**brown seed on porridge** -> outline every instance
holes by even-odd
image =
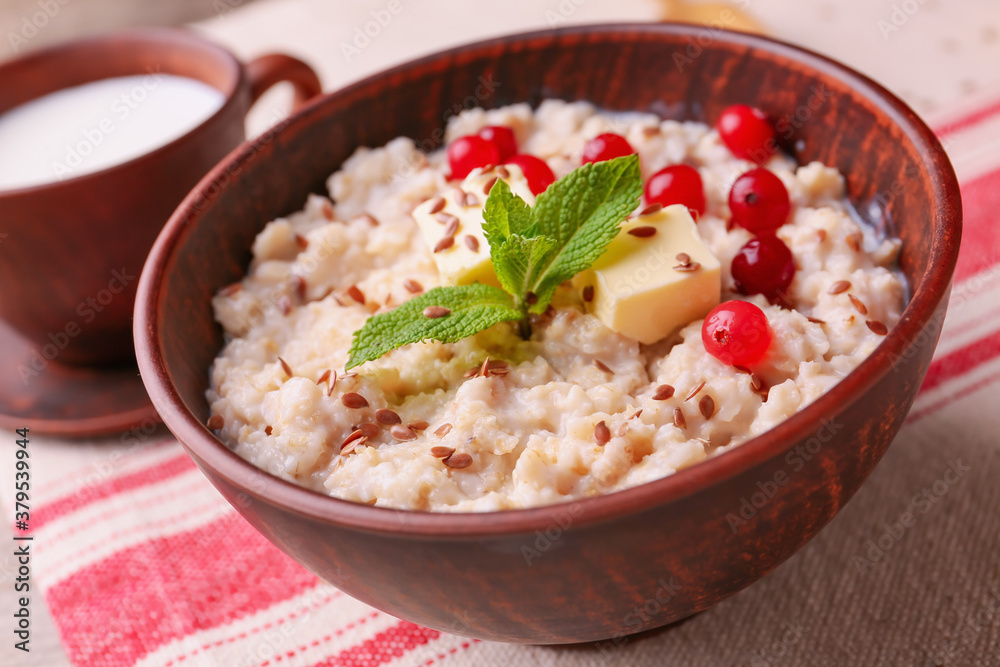
[[[602,420],[595,426],[594,435],[595,442],[600,446],[604,446],[610,441],[611,435],[610,430],[605,421]]]
[[[341,403],[346,407],[350,409],[362,409],[369,406],[368,400],[360,394],[355,392],[347,392],[341,396]]]
[[[466,453],[456,453],[458,454],[453,454],[443,460],[443,463],[448,467],[454,469],[463,469],[469,467],[473,461],[472,457]]]
[[[652,399],[656,401],[660,401],[667,400],[674,396],[675,389],[672,385],[666,384],[662,384],[657,387],[653,394]]]
[[[383,408],[376,410],[375,415],[374,415],[377,422],[384,425],[389,425],[400,424],[402,421],[399,415],[391,409]]]
[[[222,416],[218,415],[213,415],[207,420],[206,425],[209,430],[217,430],[221,429],[224,425],[224,420]]]

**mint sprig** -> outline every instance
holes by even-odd
[[[538,196],[534,208],[512,192],[504,180],[497,179],[483,207],[483,230],[490,247],[492,265],[503,289],[476,283],[471,285],[438,287],[410,300],[390,312],[374,315],[354,335],[346,369],[377,359],[402,345],[428,340],[455,342],[504,321],[518,321],[522,336],[530,336],[528,314],[545,312],[558,286],[592,265],[620,231],[620,223],[637,207],[642,190],[638,156],[632,155],[584,165],[556,182]]]

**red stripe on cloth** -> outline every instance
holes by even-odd
[[[1000,381],[1000,372],[988,376],[929,406],[916,412],[911,413],[907,418],[905,423],[909,424],[917,421],[946,407],[963,398],[990,385]]]
[[[317,578],[280,551],[238,515],[229,515],[194,531],[148,541],[85,568],[49,590],[45,596],[58,625],[66,652],[76,666],[128,667],[134,664],[139,658],[169,642],[201,630],[220,626],[301,594],[319,583]]]
[[[317,604],[304,607],[285,616],[242,632],[205,644],[181,654],[164,663],[164,667],[172,667],[187,660],[195,655],[232,643],[245,640],[259,633],[285,624],[301,616],[310,614],[343,595],[341,591],[334,591],[334,593],[325,597]],[[346,631],[346,627],[340,631]]]
[[[377,667],[400,657],[440,636],[438,631],[423,627],[407,621],[402,621],[396,625],[386,629],[356,646],[345,650],[311,667]],[[271,662],[264,662],[259,667],[267,667]],[[289,652],[285,657],[291,657],[295,652]]]
[[[58,493],[58,490],[81,485],[81,481],[96,474],[104,479],[111,473],[105,473],[98,469],[99,465],[92,462],[73,471],[40,482],[37,488],[39,494],[47,495],[51,492]],[[106,460],[112,467],[122,465],[151,451],[170,448],[180,450],[178,443],[171,435],[147,444],[131,444],[126,452],[115,458],[116,451],[109,453]],[[125,438],[131,434],[122,435],[124,445]]]
[[[961,188],[964,216],[963,235],[955,277],[955,282],[959,282],[988,268],[1000,261],[1000,219],[1000,168],[962,184]]]
[[[982,108],[971,112],[947,123],[934,128],[936,134],[942,137],[965,129],[971,126],[979,123],[1000,112],[1000,99]]]
[[[935,360],[931,364],[921,388],[922,392],[930,390],[939,386],[945,382],[966,374],[975,368],[1000,356],[1000,331],[996,331],[986,337]]]
[[[98,501],[120,493],[177,476],[194,468],[195,464],[186,454],[181,453],[174,457],[163,461],[151,467],[118,477],[109,477],[102,481],[80,487],[71,495],[65,496],[45,505],[41,505],[32,512],[32,528],[36,530],[56,519]]]
[[[477,639],[476,639],[461,643],[461,645],[453,647],[447,651],[439,654],[436,657],[428,659],[426,662],[422,663],[422,667],[426,667],[435,663],[435,662],[439,662],[454,655],[461,650],[466,650],[472,645],[481,641]]]

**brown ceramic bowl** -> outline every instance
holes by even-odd
[[[834,517],[868,477],[902,424],[930,361],[945,308],[959,244],[961,219],[959,191],[950,163],[929,129],[903,103],[872,81],[826,58],[768,39],[689,26],[649,24],[580,27],[513,36],[466,46],[406,64],[326,96],[303,109],[282,130],[231,153],[186,199],[157,241],[140,280],[135,335],[142,376],[160,414],[210,480],[258,530],[304,566],[356,598],[404,619],[473,637],[510,642],[561,643],[603,640],[664,625],[710,607],[765,575],[799,549]],[[267,221],[301,208],[308,193],[324,191],[324,180],[359,146],[380,146],[400,134],[437,146],[445,117],[467,103],[491,107],[549,97],[589,100],[606,109],[654,111],[664,116],[713,122],[723,107],[737,102],[758,105],[779,118],[791,113],[789,146],[801,161],[821,160],[846,174],[850,198],[866,216],[879,212],[903,242],[901,265],[913,294],[901,320],[872,355],[829,393],[776,428],[738,448],[661,480],[601,497],[541,508],[484,514],[435,514],[381,509],[331,498],[266,475],[232,453],[204,427],[209,366],[224,342],[209,300],[218,289],[244,276],[253,238]],[[691,44],[709,35],[701,53],[684,60]]]

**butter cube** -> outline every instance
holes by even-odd
[[[673,205],[654,213],[624,222],[621,231],[591,268],[575,277],[574,286],[594,293],[585,306],[609,328],[645,344],[650,344],[665,338],[682,326],[703,317],[721,301],[721,268],[718,260],[701,239],[695,222],[684,205]]]
[[[459,285],[477,282],[500,286],[491,262],[489,246],[482,229],[484,223],[482,213],[487,196],[483,189],[498,175],[493,170],[486,172],[476,169],[467,176],[458,188],[443,195],[444,205],[442,209],[435,198],[423,203],[414,209],[413,215],[428,246],[431,250],[444,284]],[[535,201],[520,168],[514,165],[504,165],[510,177],[503,178],[514,192],[532,206]],[[453,231],[453,243],[447,247],[434,252],[445,237]],[[431,213],[436,207],[441,209]]]

